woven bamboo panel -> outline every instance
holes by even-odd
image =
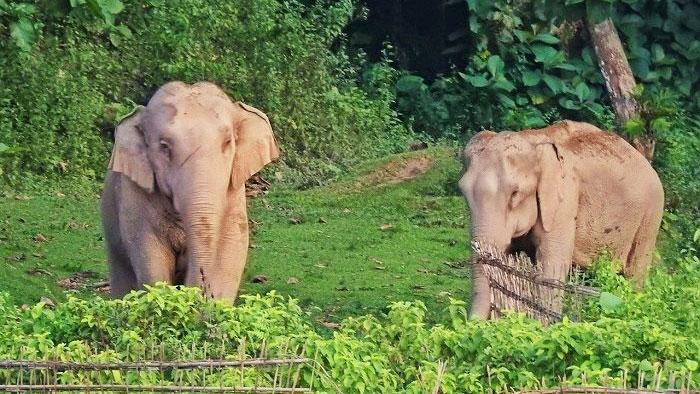
[[[562,310],[566,310],[569,317],[575,319],[588,298],[598,297],[600,293],[598,289],[577,284],[575,275],[570,276],[570,281],[564,282],[543,279],[541,269],[526,256],[522,254],[516,255],[505,254],[488,245],[483,245],[476,242],[472,242],[473,258],[472,264],[481,264],[489,282],[491,303],[491,318],[497,318],[507,311],[521,312],[532,318],[547,324],[561,320],[563,316]]]

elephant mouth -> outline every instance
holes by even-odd
[[[512,238],[510,245],[506,249],[506,254],[512,254],[525,253],[531,260],[534,264],[536,261],[536,246],[534,240],[532,236],[531,231],[525,232],[525,234]]]

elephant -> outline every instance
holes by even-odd
[[[118,298],[131,291],[156,282],[200,287],[206,296],[218,299],[234,301],[238,291],[247,257],[249,239],[245,189],[245,181],[280,155],[268,117],[258,109],[239,102],[234,102],[215,84],[207,82],[191,84],[175,81],[161,86],[144,107],[138,107],[133,114],[120,122],[116,128],[114,145],[103,189],[101,206],[112,296]]]
[[[664,193],[659,177],[645,157],[618,135],[581,122],[563,121],[542,129],[531,129],[518,132],[502,132],[482,131],[473,136],[464,150],[466,170],[459,181],[459,187],[467,202],[470,211],[472,240],[487,244],[504,253],[525,252],[539,265],[543,279],[564,281],[572,265],[584,268],[605,248],[623,263],[622,272],[638,288],[642,287],[652,258],[664,208]],[[488,318],[491,306],[488,281],[480,264],[472,264],[473,291],[470,317]]]

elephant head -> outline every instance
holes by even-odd
[[[563,168],[559,159],[557,147],[554,143],[545,139],[533,140],[517,133],[504,133],[498,134],[485,130],[473,137],[465,150],[465,156],[468,160],[468,168],[459,182],[460,188],[467,200],[471,211],[472,235],[474,240],[490,243],[502,251],[508,251],[513,239],[526,235],[535,225],[541,225],[545,232],[550,230],[562,197],[561,182],[563,175]]]
[[[471,215],[472,239],[490,245],[503,252],[511,252],[520,247],[532,255],[533,245],[522,245],[522,240],[536,227],[545,232],[550,232],[562,199],[562,185],[563,169],[556,144],[546,137],[509,132],[497,133],[483,130],[471,139],[464,152],[468,163],[467,169],[459,182],[459,186],[468,203]],[[473,271],[475,298],[472,305],[472,315],[484,316],[488,314],[487,286],[480,267],[475,266]]]
[[[186,234],[188,268],[185,284],[201,283],[196,277],[217,263],[217,247],[225,209],[229,209],[233,194],[240,194],[246,180],[279,155],[268,118],[261,111],[241,103],[233,103],[223,91],[213,84],[204,82],[191,85],[180,82],[171,82],[161,87],[144,107],[138,108],[136,112],[118,125],[113,152],[109,166],[110,170],[123,174],[150,195],[159,195],[167,199],[181,221]]]

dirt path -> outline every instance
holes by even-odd
[[[433,161],[430,157],[424,156],[419,156],[390,162],[357,179],[355,183],[359,186],[379,186],[395,184],[413,179],[427,172],[433,166]]]

